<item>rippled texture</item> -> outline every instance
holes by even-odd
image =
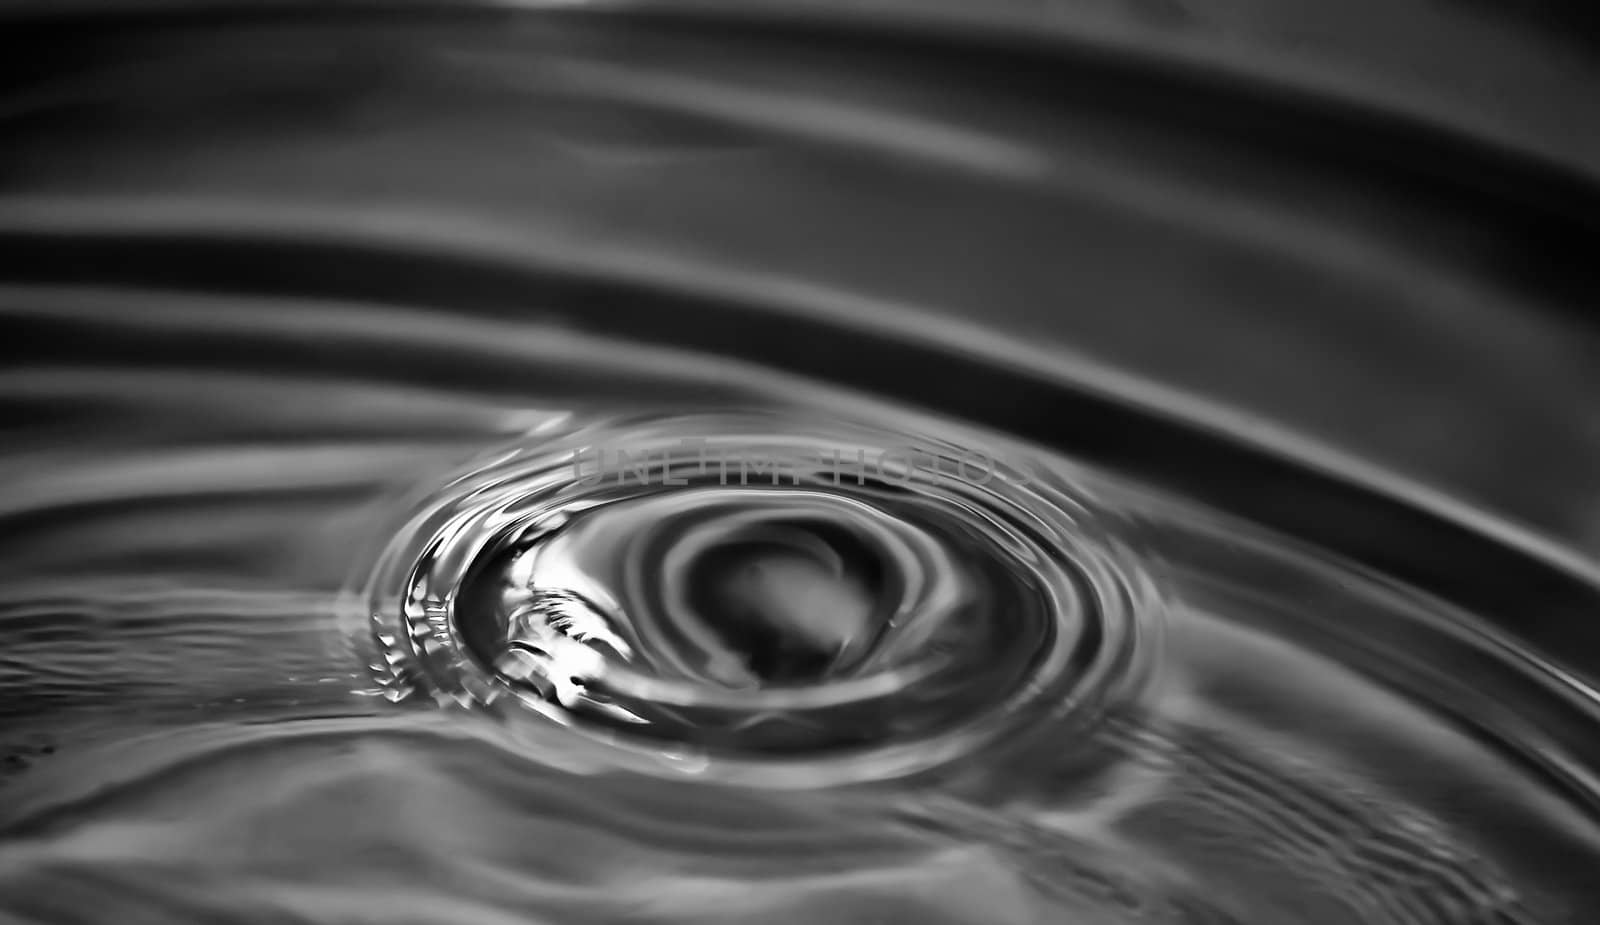
[[[821,391],[802,409],[615,416],[590,403],[562,413],[453,390],[400,393],[352,379],[313,381],[172,368],[32,372],[7,401],[72,399],[82,446],[52,434],[10,496],[4,683],[9,776],[0,867],[6,909],[50,921],[89,919],[106,903],[169,919],[366,921],[534,915],[563,921],[668,920],[844,920],[1033,921],[1067,915],[1102,922],[1576,922],[1587,899],[1595,832],[1525,770],[1548,757],[1538,732],[1491,705],[1505,689],[1452,690],[1427,673],[1493,643],[1471,620],[1231,523],[992,435],[883,409],[898,426],[865,425]],[[600,478],[573,451],[590,446],[675,447],[700,435],[737,447],[920,446],[934,459],[972,446],[1037,468],[1031,484],[855,481],[799,471],[774,485],[693,484],[699,458],[681,459],[684,486]],[[748,642],[716,635],[718,608],[808,600],[768,585],[739,589],[741,569],[713,557],[709,578],[692,567],[721,542],[826,566],[828,549],[854,549],[858,605],[766,613],[814,654],[787,678],[760,677]],[[514,642],[581,666],[577,693],[523,685],[530,671],[499,656]],[[1410,633],[1429,665],[1409,664],[1407,650],[1363,648],[1371,629]],[[578,361],[530,348],[556,390]],[[554,620],[537,612],[546,594],[583,602]],[[695,606],[689,582],[721,579],[723,593]],[[689,368],[681,370],[682,403],[697,403]],[[778,570],[767,582],[819,580]]]
[[[1592,562],[1600,431],[1585,429],[1600,349],[1580,309],[1595,280],[1593,158],[1563,106],[1499,113],[1451,76],[1462,60],[1507,70],[1518,53],[1430,60],[1420,102],[1380,67],[1366,108],[1251,56],[1243,81],[1153,40],[1118,45],[1093,32],[1050,37],[771,15],[422,10],[374,22],[354,12],[33,24],[0,34],[5,51],[44,40],[50,62],[12,53],[0,175],[0,917],[47,922],[877,922],[1584,925],[1598,907],[1600,572]],[[1412,22],[1437,16],[1470,53],[1471,18],[1398,6]],[[1552,57],[1538,86],[1571,89],[1565,66]],[[706,467],[698,438],[740,462]]]
[[[370,607],[397,697],[422,692],[488,706],[507,693],[557,721],[656,753],[666,745],[672,762],[717,760],[713,773],[747,782],[816,786],[825,780],[895,774],[974,753],[1072,709],[1092,706],[1135,653],[1138,624],[1159,621],[1161,603],[1114,531],[1062,487],[1037,480],[1044,467],[925,438],[784,415],[722,414],[592,422],[549,428],[531,448],[455,480],[405,527],[377,571]],[[779,752],[803,758],[843,749],[853,758],[737,767],[726,760]]]

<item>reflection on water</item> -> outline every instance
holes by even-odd
[[[522,32],[370,30],[286,43],[268,32],[122,39],[72,65],[98,76],[20,118],[0,221],[0,915],[30,922],[574,922],[1571,923],[1600,908],[1596,720],[1595,569],[1582,554],[1514,526],[1520,517],[1567,541],[1584,536],[1592,474],[1536,450],[1593,451],[1563,415],[1587,394],[1592,341],[1546,307],[1593,269],[1559,247],[1541,255],[1549,289],[1508,276],[1524,245],[1469,228],[1409,242],[1403,232],[1454,215],[1569,232],[1583,220],[1485,187],[1383,202],[1388,166],[1351,158],[1269,176],[1329,207],[1321,225],[1201,142],[1160,144],[1054,85],[1039,60],[1000,74],[967,57],[928,67],[913,48],[794,43],[760,31],[739,47],[659,23],[632,33],[518,20]],[[1293,426],[1407,471],[1405,481],[1262,421]],[[1421,436],[1383,428],[1455,407],[1467,395],[1485,401]],[[125,96],[107,75],[143,57],[157,62]],[[1487,501],[1515,517],[1479,515],[1431,488]],[[1500,257],[1450,276],[1460,253]],[[1349,345],[1390,345],[1353,365]],[[1418,413],[1384,417],[1380,394]],[[1326,374],[1327,397],[1294,388]]]

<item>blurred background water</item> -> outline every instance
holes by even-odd
[[[591,922],[1580,923],[1595,912],[1600,453],[1592,297],[1597,285],[1593,17],[1573,4],[1172,2],[955,4],[10,5],[0,32],[0,430],[0,918],[45,922]],[[878,460],[841,480],[822,463],[728,478],[683,444],[698,438],[743,460],[827,448]],[[572,455],[599,448],[652,454],[655,476],[582,479]],[[916,451],[890,473],[882,451]]]

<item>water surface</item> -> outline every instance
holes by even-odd
[[[58,94],[17,110],[0,211],[0,429],[0,913],[25,922],[590,922],[1585,923],[1597,907],[1596,714],[1591,436],[1571,426],[1591,392],[1592,334],[1561,307],[1593,272],[1582,245],[1582,173],[1528,165],[1470,134],[1288,136],[1258,176],[1229,165],[1275,110],[1309,131],[1339,109],[1210,95],[1188,148],[1172,146],[1161,94],[1059,92],[1062,77],[1127,65],[1032,53],[1006,72],[982,52],[761,28],[733,46],[713,26],[651,21],[622,33],[581,17],[317,30],[301,20],[231,27],[199,19],[175,33],[109,30],[30,78]],[[1393,138],[1445,138],[1465,152],[1404,196],[1381,195],[1423,159],[1415,146],[1363,157]],[[1529,257],[1516,228],[1566,243]]]

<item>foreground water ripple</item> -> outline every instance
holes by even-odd
[[[667,750],[679,764],[694,754],[716,763],[713,773],[766,782],[873,777],[981,753],[984,742],[1014,737],[1064,712],[1091,713],[1153,657],[1161,603],[1111,516],[1046,468],[946,441],[796,413],[723,413],[573,421],[450,482],[446,491],[426,501],[379,563],[370,591],[372,621],[387,654],[388,686],[398,696],[420,693],[490,706],[510,702],[647,756]]]

